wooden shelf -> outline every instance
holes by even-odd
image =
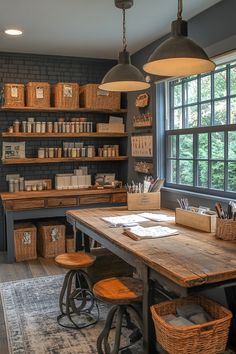
[[[85,133],[25,133],[19,132],[21,133],[13,133],[3,132],[0,134],[2,137],[15,138],[61,138],[59,137],[66,138],[87,138],[91,137],[92,138],[121,137],[127,137],[129,133],[99,133],[95,132]]]
[[[86,108],[81,108],[73,109],[65,108],[47,107],[49,108],[41,107],[9,107],[3,106],[2,105],[1,110],[8,111],[12,111],[41,112],[74,112],[93,113],[101,113],[114,114],[118,114],[127,113],[127,109],[122,109],[114,110],[106,109]]]
[[[11,192],[4,192],[0,193],[0,198],[1,196],[2,201],[14,200],[27,199],[54,197],[67,197],[83,195],[89,195],[98,193],[101,194],[113,193],[114,194],[125,193],[127,192],[125,188],[102,188],[104,189],[94,187],[91,187],[87,188],[76,189],[66,190],[58,190],[54,189],[41,191],[28,191],[9,193]]]
[[[32,158],[12,159],[2,159],[2,164],[12,165],[19,164],[42,164],[47,163],[74,162],[79,161],[77,162],[89,161],[93,162],[108,161],[123,161],[128,160],[128,156],[108,157],[100,157],[96,156],[98,157],[94,157],[90,158],[89,157],[71,158],[43,158],[45,159],[37,158]]]

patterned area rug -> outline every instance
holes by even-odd
[[[11,354],[93,354],[97,353],[96,346],[96,340],[103,327],[108,309],[106,305],[99,303],[100,315],[100,320],[95,326],[80,330],[71,330],[60,327],[57,322],[56,318],[59,313],[58,302],[59,294],[62,284],[63,276],[50,276],[0,284],[0,289],[8,338],[9,352]],[[141,345],[132,347],[132,350],[126,350],[124,353],[142,354]]]

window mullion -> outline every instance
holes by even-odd
[[[176,183],[179,184],[179,177],[180,173],[179,172],[179,135],[176,135]]]
[[[193,186],[197,186],[198,185],[197,181],[198,177],[197,164],[197,160],[198,144],[198,134],[193,134]]]
[[[211,147],[211,133],[208,133],[208,187],[210,190],[211,186],[211,179],[212,175],[211,164],[211,154],[212,156]]]

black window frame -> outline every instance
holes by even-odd
[[[225,63],[221,62],[214,72],[200,75],[196,75],[192,77],[179,79],[166,82],[166,123],[165,132],[166,164],[165,171],[166,181],[165,186],[171,188],[224,197],[236,199],[236,191],[227,190],[228,178],[228,163],[232,162],[236,164],[236,159],[234,160],[228,158],[228,132],[232,131],[236,131],[236,122],[230,123],[230,102],[231,98],[236,98],[236,93],[231,95],[230,88],[230,68],[236,68],[236,54],[233,59]],[[209,166],[215,161],[222,161],[219,159],[212,159],[211,154],[211,133],[216,132],[223,132],[225,140],[224,145],[224,159],[222,160],[224,164],[224,190],[215,189],[211,187],[211,168],[208,168],[208,187],[202,187],[198,186],[198,161],[206,161]],[[179,157],[179,135],[193,134],[193,157],[185,160],[193,160],[193,185],[188,185],[179,183],[179,161],[186,159]],[[226,96],[218,98],[214,98],[214,74],[226,70]],[[214,108],[215,102],[222,100],[222,99],[226,99],[226,124],[214,125]],[[197,79],[197,101],[193,103],[188,103],[184,102],[184,88],[187,83],[192,81]],[[198,157],[198,134],[202,134],[207,132],[208,136],[208,156],[205,160]],[[197,127],[186,127],[185,108],[197,105]],[[201,101],[201,79],[208,76],[210,76],[211,80],[211,98],[207,100]],[[211,105],[211,111],[210,126],[201,126],[201,105],[206,103]],[[178,106],[174,106],[174,91],[172,88],[177,85],[181,85],[182,95],[182,104]],[[174,109],[182,109],[182,129],[174,129]],[[176,161],[177,171],[176,182],[171,182],[169,177],[171,172],[169,168],[170,161]],[[176,136],[176,157],[169,156],[170,147],[169,142],[170,136]],[[221,66],[225,64],[225,68]]]

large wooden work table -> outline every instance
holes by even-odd
[[[26,191],[13,193],[6,192],[0,194],[1,199],[4,211],[4,224],[7,243],[7,253],[9,262],[14,262],[14,221],[27,220],[55,217],[63,217],[68,209],[74,209],[118,205],[124,205],[126,202],[126,190],[123,188],[118,188],[90,189],[66,190],[50,190],[31,192]]]
[[[177,225],[173,222],[163,222],[159,223],[147,222],[145,226],[154,225],[163,225],[175,228],[179,230],[179,234],[174,236],[136,241],[123,234],[123,228],[112,228],[100,217],[107,216],[114,216],[138,213],[129,211],[125,208],[104,208],[102,209],[84,209],[67,212],[67,220],[77,229],[97,241],[130,264],[136,267],[138,273],[144,283],[143,313],[144,327],[144,353],[151,353],[150,348],[151,324],[149,307],[152,301],[150,296],[151,292],[150,281],[152,280],[160,285],[165,289],[174,293],[179,296],[184,296],[190,293],[221,285],[232,286],[236,284],[236,243],[217,240],[213,234],[209,233],[200,232]],[[173,211],[163,210],[159,213],[174,215]]]

